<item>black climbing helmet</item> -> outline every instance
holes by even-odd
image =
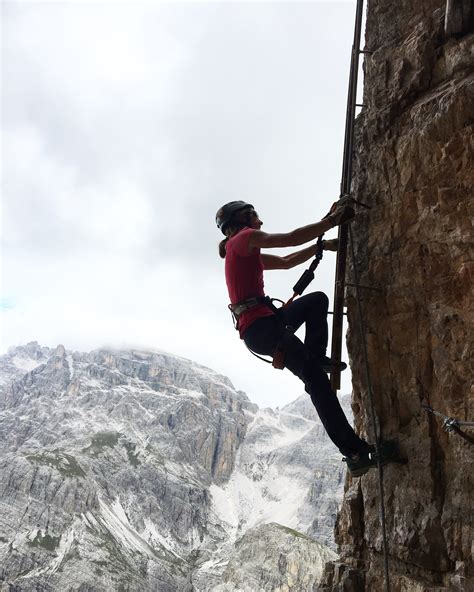
[[[238,201],[233,201],[229,202],[223,206],[219,209],[216,215],[216,222],[218,229],[219,227],[224,235],[229,224],[232,220],[235,215],[243,210],[248,209],[253,209],[253,205],[240,200]]]

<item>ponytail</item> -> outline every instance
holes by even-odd
[[[226,245],[228,240],[239,231],[244,228],[250,226],[250,210],[244,210],[243,212],[239,212],[237,218],[232,220],[226,227],[225,230],[226,238],[219,243],[219,254],[221,258],[225,259],[226,255]]]
[[[228,235],[226,238],[219,243],[219,254],[221,258],[225,259],[226,255],[226,244],[230,237]]]

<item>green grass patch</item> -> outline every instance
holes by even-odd
[[[126,440],[123,444],[127,452],[127,456],[129,461],[131,465],[135,467],[141,464],[141,463],[138,457],[139,456],[136,452],[136,446],[134,443],[127,441]]]
[[[285,526],[279,524],[275,524],[278,528],[286,533],[298,538],[302,538],[306,540],[312,540],[310,541],[314,540],[312,539],[306,535],[300,532]]]
[[[95,457],[96,457],[103,453],[106,448],[114,449],[117,445],[121,445],[125,449],[129,463],[134,467],[140,466],[139,454],[136,451],[136,444],[126,439],[123,433],[112,431],[107,432],[98,432],[91,437],[91,444],[81,451]]]
[[[114,448],[117,444],[122,434],[119,432],[109,431],[111,432],[99,432],[93,435],[91,439],[91,444],[87,447],[82,450],[82,452],[85,452],[93,456],[97,456],[103,453],[106,448]]]
[[[34,540],[28,542],[28,545],[34,547],[43,548],[51,552],[55,550],[59,545],[61,537],[53,537],[48,534],[42,535],[40,530],[39,530]]]
[[[42,453],[37,453],[25,456],[25,458],[31,462],[42,465],[49,466],[56,469],[65,477],[76,477],[83,478],[86,474],[77,461],[73,456],[63,453],[58,450],[46,451]]]

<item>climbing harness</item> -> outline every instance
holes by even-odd
[[[448,432],[454,432],[470,443],[474,445],[474,438],[465,433],[461,428],[461,426],[468,427],[474,427],[474,422],[470,422],[460,421],[454,418],[445,415],[431,408],[430,406],[423,404],[422,408],[436,416],[437,416],[443,419],[442,427]]]
[[[282,310],[291,304],[297,296],[301,295],[314,278],[314,272],[322,259],[323,255],[323,234],[317,240],[314,259],[309,267],[302,275],[293,288],[293,294],[286,303],[281,300],[267,296],[250,298],[235,304],[229,304],[228,306],[233,318],[234,326],[238,331],[238,320],[241,314],[260,304],[264,304],[272,310],[282,322],[282,332],[274,353],[272,360],[268,360],[258,354],[245,345],[253,355],[266,363],[271,363],[275,369],[283,369],[285,353],[291,338],[295,331],[295,329],[286,323],[282,316]],[[279,302],[283,305],[279,308],[273,302]]]
[[[234,327],[237,328],[237,323],[238,319],[242,313],[260,304],[267,304],[267,300],[273,300],[268,297],[264,296],[265,297],[253,297],[239,303],[235,304],[229,304],[228,307],[231,312],[233,316],[234,322]]]
[[[276,347],[275,352],[271,360],[268,360],[255,352],[244,342],[250,353],[259,359],[267,363],[271,363],[276,369],[284,369],[284,356],[290,335],[294,335],[294,328],[284,322],[281,312],[286,304],[281,300],[265,296],[252,298],[237,304],[229,304],[228,307],[232,315],[234,323],[234,327],[238,330],[238,319],[241,314],[259,304],[265,304],[271,309],[280,320],[282,325],[281,329],[282,333]],[[283,305],[279,308],[273,303],[279,302]]]

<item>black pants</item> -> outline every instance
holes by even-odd
[[[330,438],[343,455],[349,456],[355,453],[368,451],[368,444],[357,436],[347,420],[336,395],[332,390],[327,376],[320,366],[320,362],[326,353],[328,338],[327,316],[328,308],[328,298],[323,292],[314,292],[299,298],[278,315],[263,317],[253,322],[246,330],[243,336],[244,341],[251,350],[261,355],[272,355],[282,338],[282,334],[286,331],[284,365],[303,381],[319,416]],[[304,343],[297,337],[286,330],[283,326],[289,325],[296,331],[304,322],[306,331]]]

